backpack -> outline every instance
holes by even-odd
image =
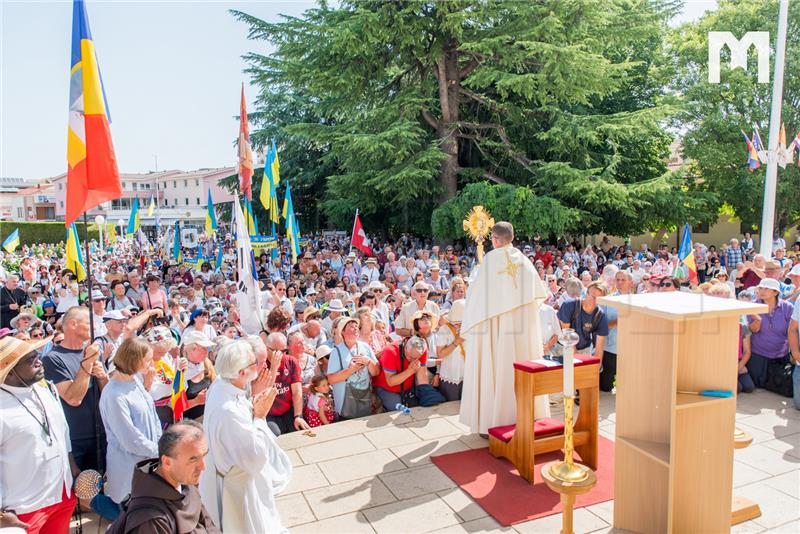
[[[604,313],[598,304],[592,314],[591,325],[591,342],[593,346],[596,344],[596,331],[598,326],[604,315]],[[580,327],[578,323],[582,309],[582,299],[578,299],[574,301],[576,305],[573,312],[570,325],[578,332]]]
[[[169,524],[169,529],[176,534],[178,534],[176,519],[163,500],[150,497],[142,497],[132,498],[129,496],[120,503],[123,510],[117,518],[106,530],[104,534],[127,534],[135,530],[142,525],[148,520],[154,517],[165,518]],[[129,516],[133,517],[129,522]]]

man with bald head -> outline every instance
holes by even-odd
[[[286,336],[282,333],[277,332],[267,335],[266,346],[270,358],[266,364],[270,370],[274,370],[274,362],[273,357],[281,356],[275,381],[277,395],[267,417],[268,426],[276,436],[301,429],[306,430],[310,428],[303,417],[303,403],[301,371],[298,360],[290,355]]]
[[[489,428],[516,423],[516,404],[514,388],[514,361],[542,358],[543,348],[541,336],[539,307],[546,297],[547,292],[532,263],[512,244],[514,237],[513,226],[507,222],[499,222],[492,227],[491,237],[493,249],[485,255],[469,288],[461,329],[466,356],[462,398],[460,408],[460,421],[476,433],[486,435]],[[549,416],[548,396],[539,396],[535,398],[534,413],[536,418]]]

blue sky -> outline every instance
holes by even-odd
[[[263,43],[247,41],[245,24],[235,21],[227,10],[238,9],[268,21],[277,21],[280,14],[297,16],[315,4],[309,0],[248,2],[173,2],[88,0],[89,17],[112,118],[112,135],[121,172],[146,172],[154,169],[157,155],[159,170],[228,166],[237,162],[233,142],[238,132],[239,91],[243,80],[248,103],[256,96],[243,72],[246,65],[240,56],[250,51],[268,52]],[[66,170],[66,137],[69,55],[72,2],[0,1],[0,176],[38,179],[58,175]],[[714,0],[688,1],[680,21],[694,19],[716,4]]]

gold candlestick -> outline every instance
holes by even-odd
[[[588,478],[590,469],[586,466],[579,464],[575,464],[573,457],[574,447],[573,424],[574,395],[566,396],[563,397],[565,426],[564,433],[564,445],[565,457],[563,461],[558,461],[550,463],[549,472],[553,477],[564,482],[573,483],[582,481]]]
[[[476,242],[477,248],[477,259],[480,264],[484,255],[483,241],[488,237],[491,232],[491,228],[495,224],[495,220],[485,211],[483,206],[474,206],[463,222],[463,228],[470,238]]]

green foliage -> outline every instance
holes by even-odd
[[[731,31],[737,38],[749,31],[768,31],[773,39],[777,30],[778,1],[774,0],[755,2],[720,0],[716,10],[707,12],[698,22],[681,26],[669,39],[675,56],[673,89],[683,94],[683,112],[676,117],[676,124],[687,131],[684,140],[684,155],[692,160],[691,172],[700,178],[693,186],[693,191],[717,193],[720,204],[726,203],[743,222],[753,225],[760,224],[766,166],[752,173],[748,172],[746,146],[740,130],[751,136],[754,124],[759,125],[762,141],[767,145],[772,84],[757,84],[755,48],[751,48],[748,60],[749,71],[730,69],[728,48],[723,51],[719,84],[708,83],[708,61],[707,36],[709,31]],[[791,2],[789,10],[783,104],[783,116],[789,141],[800,128],[800,29],[793,21],[800,20],[800,5]],[[800,219],[800,170],[793,164],[784,169],[778,169],[778,184],[775,229],[781,233]],[[770,61],[770,72],[772,77],[774,56]]]
[[[347,0],[332,8],[326,2],[298,17],[286,17],[272,24],[238,11],[233,15],[248,25],[250,38],[275,49],[270,55],[254,52],[247,55],[248,71],[260,92],[251,119],[260,127],[253,132],[258,146],[275,136],[279,142],[283,175],[299,182],[303,197],[294,204],[319,226],[324,221],[347,229],[357,207],[372,231],[396,228],[447,237],[461,236],[460,221],[469,203],[495,205],[493,216],[513,220],[521,235],[570,232],[631,234],[688,221],[700,222],[715,218],[715,197],[712,192],[693,193],[683,173],[668,173],[664,162],[672,140],[663,127],[675,110],[663,90],[672,72],[663,43],[676,2],[643,0],[502,2],[443,0],[435,2],[387,2],[380,0]]]
[[[0,243],[4,239],[17,228],[19,228],[20,238],[20,246],[25,245],[31,246],[35,244],[57,244],[66,240],[66,228],[63,222],[26,222],[0,221]],[[89,233],[90,239],[99,239],[99,234],[97,225],[93,223],[89,223]],[[85,227],[83,222],[75,222],[79,238],[83,242],[85,238]]]

